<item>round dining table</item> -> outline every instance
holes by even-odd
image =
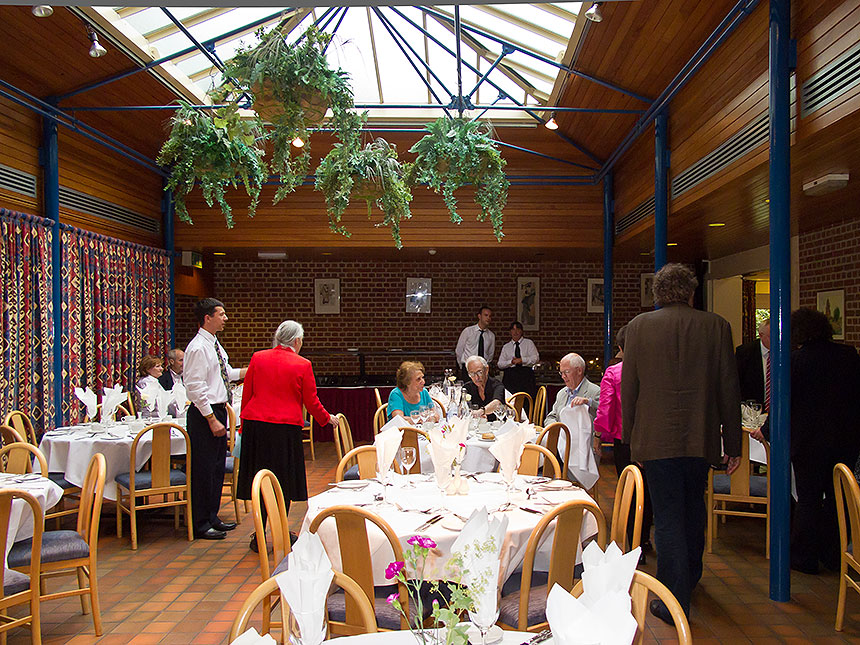
[[[335,643],[339,645],[418,645],[416,638],[412,633],[407,630],[391,631],[342,637],[325,641]],[[501,630],[501,639],[492,641],[487,640],[487,645],[526,645],[537,634],[525,632]],[[480,636],[472,633],[474,627],[470,632],[470,643],[480,645],[481,641]],[[539,641],[545,645],[552,645],[554,640],[550,636],[548,639]]]
[[[32,473],[26,474],[0,473],[0,489],[19,489],[31,494],[39,503],[43,512],[53,507],[61,499],[63,491],[61,487],[42,475]],[[5,555],[7,555],[14,543],[32,537],[34,529],[34,518],[29,506],[24,500],[18,499],[13,501],[10,513]]]

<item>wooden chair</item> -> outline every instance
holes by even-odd
[[[643,642],[646,618],[648,614],[648,593],[652,593],[664,603],[673,619],[679,645],[691,645],[693,641],[688,620],[680,604],[669,589],[662,583],[652,576],[644,572],[635,570],[630,590],[632,613],[638,624],[636,643],[639,645]],[[570,593],[576,597],[580,596],[583,588],[582,581],[579,581]]]
[[[25,437],[12,427],[7,425],[0,425],[0,440],[2,440],[2,445],[5,446],[17,442],[26,443]]]
[[[27,442],[16,442],[5,445],[0,451],[0,472],[20,474],[33,473],[33,464],[32,459],[38,460],[40,467],[40,473],[43,477],[47,477],[48,466],[46,458],[40,449]]]
[[[546,413],[546,405],[547,393],[546,386],[543,385],[538,388],[537,393],[534,399],[534,404],[531,411],[531,422],[536,425],[543,425]]]
[[[446,418],[447,412],[445,407],[441,401],[435,397],[431,397],[431,399],[434,403],[440,410],[441,414],[440,420],[444,420]]]
[[[34,446],[38,446],[39,444],[35,429],[28,415],[20,410],[13,410],[6,415],[3,424],[14,428],[17,432]]]
[[[611,525],[610,542],[614,541],[625,554],[640,545],[644,510],[644,481],[640,469],[634,464],[630,464],[623,469],[616,486]],[[628,530],[631,509],[634,512],[632,538],[628,546]]]
[[[387,412],[388,404],[386,403],[378,408],[374,415],[373,422],[373,429],[374,435],[378,434],[380,429],[387,421]]]
[[[361,587],[346,574],[334,571],[333,585],[342,589],[350,600],[350,604],[355,607],[355,614],[359,620],[358,624],[351,626],[354,634],[371,633],[377,633],[377,625],[372,606]],[[270,578],[259,585],[244,602],[231,627],[230,638],[231,642],[247,630],[250,619],[260,604],[266,602],[273,594],[279,594],[279,587],[276,578]],[[328,620],[329,631],[334,632],[333,626],[341,624]],[[269,633],[264,623],[262,634]],[[287,612],[290,607],[284,606],[281,611]],[[267,614],[264,608],[263,614],[264,618]]]
[[[426,432],[417,428],[407,426],[402,428],[403,436],[401,443],[401,447],[411,447],[415,448],[416,454],[416,461],[410,470],[408,474],[421,474],[421,468],[420,448],[419,437],[423,437],[424,439],[430,441]],[[395,456],[395,469],[399,470],[399,463]]]
[[[393,553],[393,561],[404,561],[400,540],[389,524],[379,516],[362,508],[341,505],[330,507],[322,511],[314,518],[309,527],[310,532],[315,533],[326,519],[333,518],[336,523],[342,570],[359,585],[367,599],[373,604],[377,622],[381,630],[407,629],[408,623],[404,617],[386,602],[386,597],[392,590],[388,586],[379,598],[374,590],[372,563],[367,524],[372,523],[385,536]],[[352,626],[359,622],[360,609],[348,595],[341,606],[338,598],[332,597],[329,603],[329,615],[339,623],[332,624],[332,631],[348,636],[357,633]],[[397,589],[402,599],[408,598],[407,587],[401,582],[397,582]],[[403,606],[408,616],[411,610],[405,601]]]
[[[749,443],[752,439],[746,429],[742,434],[742,447],[740,464],[737,469],[731,476],[717,472],[713,469],[709,470],[707,490],[707,552],[712,553],[712,541],[717,535],[717,527],[716,516],[722,516],[724,523],[726,516],[756,517],[766,520],[766,558],[769,559],[770,509],[770,467],[765,475],[753,475],[749,455]],[[768,465],[770,460],[769,442],[764,443]],[[749,509],[752,505],[765,507],[763,512]],[[727,503],[741,506],[727,507]]]
[[[354,461],[358,463],[359,479],[368,479],[376,476],[376,468],[377,464],[376,449],[374,445],[366,445],[357,447],[351,450],[342,458],[338,464],[335,475],[335,482],[343,481],[345,472]]]
[[[516,413],[516,420],[519,422],[522,418],[522,411],[526,403],[528,403],[528,409],[530,412],[533,408],[533,400],[530,394],[521,391],[514,394],[507,400],[507,405],[512,407]]]
[[[0,638],[5,644],[7,631],[26,625],[30,625],[32,645],[41,645],[40,606],[40,584],[38,575],[28,576],[12,569],[7,569],[6,558],[0,558],[0,575],[3,581],[3,593],[0,597]],[[4,489],[0,491],[0,552],[6,553],[10,515],[14,499],[18,499],[30,507],[34,520],[34,535],[29,541],[30,546],[28,560],[30,571],[40,571],[43,527],[44,523],[42,508],[34,496],[22,490]],[[8,608],[29,603],[29,614],[12,617],[7,615]]]
[[[835,627],[836,631],[842,631],[844,620],[847,588],[849,584],[856,592],[860,593],[860,585],[850,574],[860,575],[860,562],[855,555],[856,545],[860,544],[860,488],[851,470],[844,464],[839,463],[834,468],[833,477],[840,541],[840,575]]]
[[[239,503],[237,497],[237,489],[238,473],[237,460],[233,457],[232,452],[235,445],[237,433],[237,418],[233,407],[227,403],[227,416],[228,420],[227,429],[227,455],[225,461],[225,476],[224,483],[230,487],[230,493],[233,503],[237,523],[241,521],[239,510]]]
[[[379,388],[375,387],[374,390],[375,399],[377,411],[383,404]]]
[[[88,599],[91,604],[95,635],[100,636],[102,632],[98,586],[97,559],[98,536],[106,473],[106,464],[104,456],[97,452],[90,461],[82,488],[81,502],[76,531],[48,531],[43,534],[42,541],[41,566],[38,570],[42,585],[41,602],[55,600],[77,595],[81,597],[82,614],[89,614]],[[30,571],[28,553],[31,548],[30,540],[26,540],[13,545],[8,557],[10,566]],[[78,588],[46,594],[45,583],[48,578],[76,575],[78,580]]]
[[[340,461],[346,453],[352,450],[355,446],[349,422],[344,413],[337,413],[332,415],[337,422],[334,432],[334,440],[338,461]]]
[[[303,436],[302,442],[310,444],[311,461],[315,461],[314,434],[314,420],[312,416],[308,414],[303,405],[303,427],[302,432],[308,434],[308,438]]]
[[[543,446],[526,442],[522,455],[519,468],[517,470],[518,474],[529,476],[534,476],[540,474],[550,477],[554,479],[558,479],[562,477],[560,465],[555,455]],[[543,457],[543,463],[542,474],[540,461]]]
[[[179,530],[179,507],[184,506],[186,513],[187,536],[189,541],[193,541],[193,531],[191,515],[190,475],[190,457],[191,447],[187,432],[177,424],[163,422],[151,425],[140,431],[132,442],[129,472],[119,474],[115,477],[116,493],[117,537],[122,538],[122,513],[128,513],[130,520],[132,549],[137,550],[137,527],[136,514],[139,509],[174,507],[174,527]],[[185,471],[171,468],[171,433],[174,428],[184,437],[186,447],[185,460]],[[137,453],[141,438],[152,432],[152,453],[150,470],[136,472]],[[163,497],[161,502],[150,502],[149,498],[155,495]],[[137,498],[143,498],[143,502],[139,503]]]
[[[534,443],[545,446],[554,455],[561,458],[562,469],[560,478],[568,478],[571,448],[572,442],[570,429],[563,423],[559,422],[548,424],[543,430],[539,430],[539,434]],[[561,433],[565,435],[565,451],[563,457],[560,457],[559,448],[558,448]]]
[[[136,411],[134,403],[134,398],[133,394],[130,390],[127,394],[127,398],[126,403],[121,405],[126,413],[125,416],[136,416]]]
[[[515,629],[520,631],[539,632],[547,627],[545,612],[547,594],[554,584],[559,584],[569,592],[575,584],[574,573],[576,563],[577,547],[581,541],[581,528],[586,513],[593,515],[598,525],[597,542],[602,549],[606,547],[607,531],[605,519],[597,503],[590,499],[568,501],[556,507],[542,518],[532,531],[527,544],[525,558],[523,563],[519,590],[501,598],[499,622],[504,629]],[[556,522],[550,558],[550,562],[545,585],[533,586],[533,570],[537,551],[544,533],[554,520]],[[544,577],[540,575],[536,582],[542,583]]]

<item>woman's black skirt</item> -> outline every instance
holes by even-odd
[[[285,500],[303,501],[308,499],[302,438],[300,426],[249,420],[243,420],[237,489],[237,498],[250,501],[253,478],[259,470],[267,469],[273,472],[281,485]]]

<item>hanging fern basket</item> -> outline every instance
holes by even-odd
[[[381,182],[355,175],[353,177],[353,187],[351,192],[351,196],[356,199],[366,200],[370,202],[374,202],[380,198],[384,193],[384,188]]]
[[[275,123],[284,112],[284,102],[276,97],[272,84],[264,80],[253,88],[254,101],[253,108],[264,121]],[[312,88],[308,87],[301,97],[299,103],[304,113],[304,121],[308,124],[318,124],[323,120],[330,105],[329,100],[320,92]]]

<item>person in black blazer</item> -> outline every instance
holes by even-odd
[[[770,351],[770,323],[767,319],[761,323],[758,328],[759,338],[736,347],[735,354],[739,377],[742,400],[752,400],[765,404],[765,379],[763,359]]]
[[[168,367],[158,379],[163,389],[170,391],[173,387],[175,381],[178,380],[181,382],[184,362],[184,352],[180,349],[174,348],[168,351],[167,359]]]

